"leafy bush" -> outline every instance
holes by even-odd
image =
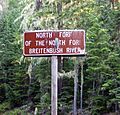
[[[15,109],[4,113],[3,115],[26,115],[28,114],[24,111],[19,109]]]
[[[5,102],[1,104],[0,105],[0,114],[6,111],[7,109],[8,111],[10,107],[10,103],[9,102]]]

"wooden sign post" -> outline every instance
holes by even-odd
[[[46,56],[52,56],[51,61],[51,115],[57,115],[57,95],[58,91],[57,90],[58,86],[57,82],[58,76],[58,61],[57,57],[58,55],[65,56],[78,56],[85,55],[85,31],[83,30],[54,30],[56,31],[50,30],[40,30],[36,31],[29,31],[24,33],[24,38],[23,47],[24,45],[23,51],[23,55],[26,56],[30,57],[41,56],[45,57]]]
[[[57,115],[57,98],[58,90],[57,92],[58,87],[57,89],[58,83],[58,61],[57,56],[52,56],[51,61],[51,75],[52,73],[51,78],[51,115]]]

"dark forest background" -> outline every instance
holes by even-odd
[[[36,107],[37,109],[38,115],[50,115],[51,101],[50,103],[51,97],[51,63],[50,58],[44,57],[24,57],[22,53],[23,47],[23,35],[24,31],[28,30],[55,29],[84,29],[86,32],[86,50],[87,54],[83,59],[82,57],[84,71],[83,98],[83,111],[84,115],[103,115],[107,114],[119,115],[120,109],[120,5],[119,0],[52,0],[9,0],[6,2],[1,0],[1,7],[3,4],[3,9],[1,9],[0,14],[0,115],[26,115],[33,114]],[[69,115],[73,113],[74,87],[74,82],[75,78],[72,74],[75,70],[78,64],[78,73],[77,77],[78,81],[76,82],[78,86],[77,91],[77,113],[79,114],[80,109],[81,67],[81,58],[71,57],[67,57],[61,59],[62,65],[59,73],[63,75],[58,77],[58,115]]]

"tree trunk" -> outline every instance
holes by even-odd
[[[62,11],[62,0],[59,0],[57,3],[57,9],[58,17],[61,15]],[[61,56],[58,56],[58,71],[61,72],[63,67],[63,60]],[[58,94],[62,93],[61,92],[62,86],[62,79],[60,77],[58,80]],[[57,20],[58,24],[58,30],[62,29],[62,20],[60,19]]]
[[[78,74],[79,66],[76,62],[74,68],[75,72],[74,83],[74,104],[73,111],[73,115],[77,115],[77,96],[78,82]]]
[[[80,104],[81,115],[83,115],[83,60],[81,58],[81,91]]]
[[[42,7],[42,0],[35,0],[35,10],[39,11],[38,10]]]

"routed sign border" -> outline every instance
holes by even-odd
[[[23,55],[26,57],[44,57],[48,56],[46,57],[53,56],[85,56],[86,55],[85,48],[86,50],[86,46],[85,42],[86,44],[85,35],[85,30],[81,29],[79,30],[42,30],[28,31],[24,32],[23,46]],[[83,38],[84,36],[83,40],[84,38],[84,48],[83,53],[72,53],[58,54],[60,53],[56,54],[25,54],[25,48],[24,44],[25,40],[25,33],[30,33],[34,32],[32,33],[41,32],[78,32],[76,31],[81,32],[83,32],[84,33]]]

